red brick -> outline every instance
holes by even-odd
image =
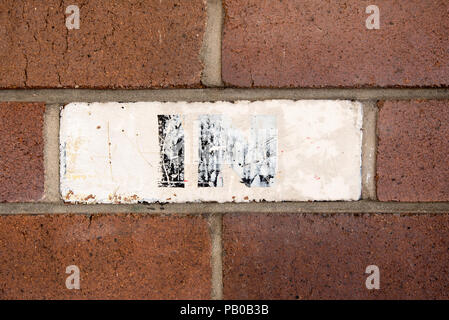
[[[388,214],[360,215],[339,214],[333,215],[307,214],[231,214],[224,217],[224,299],[449,299],[449,214],[403,216]],[[365,272],[367,265],[377,265],[380,270],[380,290],[368,290],[364,284],[368,276]]]
[[[86,215],[41,215],[37,216],[13,215],[0,217],[0,299],[208,299],[211,291],[210,238],[207,222],[201,217],[166,217],[147,215],[95,215],[90,218]],[[65,282],[68,275],[65,271],[68,265],[77,265],[80,270],[80,290],[66,288]]]
[[[426,101],[389,101],[381,102],[378,123],[378,136],[379,140],[377,158],[377,196],[380,201],[449,201],[449,100],[428,100]]]
[[[449,80],[449,20],[448,16],[449,4],[447,0],[412,0],[406,1],[378,0],[374,2],[365,0],[327,1],[306,0],[302,1],[290,0],[261,1],[257,0],[224,0],[226,14],[224,28],[222,73],[224,82],[231,86],[244,87],[351,87],[433,86],[449,86]],[[380,8],[380,30],[368,30],[364,24],[369,15],[365,13],[366,7],[373,4]]]
[[[5,88],[73,87],[98,88],[107,88],[194,87],[199,86],[202,67],[199,55],[205,26],[205,2],[201,0],[182,1],[178,0],[111,1],[103,0],[89,0],[78,3],[80,8],[80,30],[68,30],[65,24],[66,16],[65,11],[67,6],[77,4],[73,1],[3,0],[0,4],[0,87]]]
[[[41,103],[5,103],[0,103],[0,202],[17,202],[38,200],[42,198],[44,190],[43,141],[43,121],[45,105]]]

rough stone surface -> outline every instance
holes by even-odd
[[[199,57],[205,28],[205,1],[201,0],[182,1],[178,0],[113,1],[101,0],[77,2],[80,9],[80,28],[71,30],[66,29],[66,8],[74,1],[2,0],[0,6],[0,88],[73,87],[104,88],[196,87],[200,85],[202,64]]]
[[[362,106],[360,102],[323,100],[269,100],[251,102],[245,101],[206,103],[169,102],[115,103],[72,103],[65,106],[62,112],[60,129],[61,163],[61,196],[68,202],[97,203],[175,202],[215,201],[220,202],[336,200],[359,200],[361,191],[361,146]]]
[[[210,236],[206,220],[200,217],[165,217],[146,215],[96,215],[90,217],[86,215],[47,215],[31,216],[16,215],[12,216],[0,216],[0,299],[209,299],[211,290],[210,245]],[[70,265],[77,265],[80,270],[80,290],[66,288],[66,267]]]
[[[372,1],[364,0],[324,1],[308,0],[304,1],[288,0],[261,1],[257,0],[224,0],[226,14],[224,28],[222,73],[224,82],[229,85],[240,87],[350,87],[434,86],[449,86],[449,38],[446,33],[449,28],[449,3],[445,0],[420,0],[398,1],[384,0]],[[365,13],[367,6],[376,4],[380,10],[380,30],[368,30],[365,25],[369,14]]]
[[[449,201],[449,100],[427,100],[425,101],[387,101],[379,103],[380,108],[378,124],[377,184],[377,196],[380,201]]]
[[[223,227],[224,265],[224,299],[449,299],[449,237],[449,214],[403,216],[390,214],[358,215],[341,214],[331,215],[305,214],[301,215],[273,214],[229,214],[224,217]],[[368,290],[364,284],[368,276],[365,272],[368,265],[377,265],[380,271],[380,290]]]
[[[45,105],[40,103],[12,103],[2,102],[0,108],[0,202],[24,202],[42,199],[44,190],[43,139],[43,121]]]

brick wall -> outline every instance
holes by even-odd
[[[449,299],[449,58],[449,4],[446,0],[374,1],[215,0],[75,1],[0,0],[0,299]],[[373,275],[369,266],[378,267],[380,288],[369,287]]]

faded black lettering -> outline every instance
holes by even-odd
[[[240,182],[249,187],[269,187],[274,183],[277,161],[277,136],[276,117],[267,115],[261,116],[253,116],[249,141],[245,139],[240,131],[232,127],[229,118],[218,115],[201,115],[200,120],[198,183],[199,187],[223,187],[222,165],[229,165],[241,178]]]
[[[160,163],[161,169],[161,178],[158,185],[160,187],[184,187],[184,131],[182,127],[181,117],[178,115],[158,115],[159,139],[160,153],[161,159]]]

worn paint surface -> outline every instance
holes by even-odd
[[[242,183],[249,187],[262,187],[272,185],[276,170],[277,150],[277,136],[276,117],[272,115],[251,117],[251,131],[248,142],[239,130],[232,127],[229,117],[218,115],[200,115],[199,153],[198,176],[198,186],[203,187],[223,187],[224,183],[223,170],[225,165],[229,165],[238,175]]]
[[[60,146],[61,158],[61,195],[67,202],[103,203],[170,202],[214,201],[220,202],[267,201],[350,200],[358,200],[361,192],[361,145],[362,107],[359,102],[318,100],[291,101],[287,100],[249,101],[203,103],[171,102],[111,103],[70,103],[61,112]]]

